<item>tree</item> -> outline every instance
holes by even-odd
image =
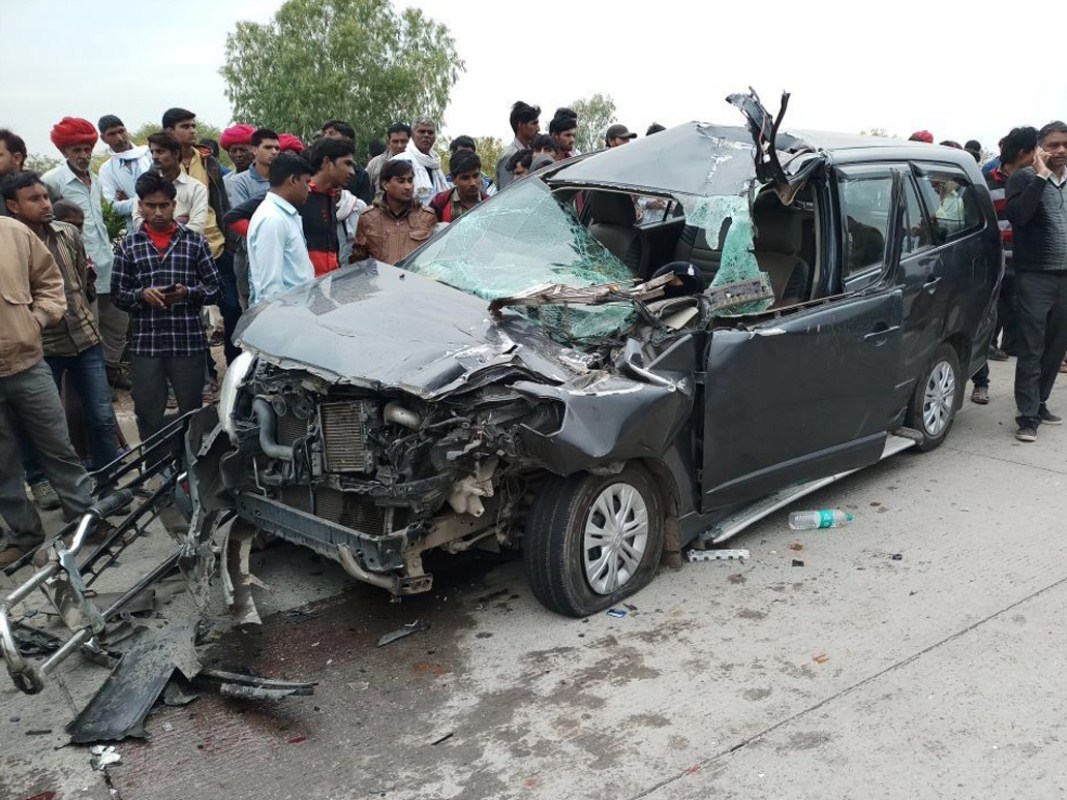
[[[226,82],[234,119],[294,133],[309,141],[329,118],[342,118],[357,128],[357,153],[365,152],[369,139],[381,138],[388,126],[398,120],[409,122],[423,113],[435,119],[440,129],[452,86],[465,67],[455,50],[455,43],[446,26],[425,17],[420,10],[410,8],[398,13],[388,0],[286,0],[269,24],[238,22],[234,31],[227,35],[225,65],[219,70]]]
[[[616,121],[615,115],[616,111],[614,102],[610,95],[604,95],[597,93],[588,98],[574,101],[570,106],[578,115],[577,140],[576,144],[579,150],[584,153],[605,148],[605,141],[604,137],[607,127]]]
[[[42,174],[63,163],[60,158],[47,155],[39,154],[28,154],[24,164],[24,169]]]

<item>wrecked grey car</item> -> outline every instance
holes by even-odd
[[[963,384],[984,362],[1002,261],[995,215],[981,176],[968,153],[890,140],[785,133],[752,94],[729,98],[747,118],[745,128],[689,123],[623,147],[564,162],[526,178],[457,220],[397,266],[366,262],[341,270],[252,310],[240,336],[244,352],[227,373],[219,408],[220,426],[189,473],[206,506],[235,508],[238,518],[229,542],[230,588],[238,617],[252,618],[246,544],[256,528],[339,561],[354,577],[400,595],[428,591],[433,583],[423,558],[431,551],[521,548],[531,587],[544,606],[563,614],[583,616],[616,603],[650,581],[662,557],[696,541],[719,541],[806,488],[860,468],[906,446],[935,447],[945,438],[961,401]]]

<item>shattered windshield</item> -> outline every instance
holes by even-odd
[[[633,284],[633,276],[627,267],[587,232],[567,205],[537,177],[528,177],[451,223],[448,230],[403,264],[404,268],[488,300],[512,296],[535,287],[558,284],[577,288],[608,283]],[[551,337],[567,342],[611,337],[633,321],[635,313],[631,303],[596,306],[547,306],[519,311],[540,324]]]

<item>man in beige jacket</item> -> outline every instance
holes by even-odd
[[[90,480],[70,442],[64,410],[50,369],[43,359],[42,329],[61,320],[67,308],[62,274],[46,246],[25,224],[0,216],[0,514],[10,529],[0,540],[0,569],[9,565],[45,541],[42,524],[36,510],[27,497],[19,443],[14,433],[14,423],[20,424],[33,446],[40,464],[60,498],[64,517],[69,521],[82,515],[91,503]]]

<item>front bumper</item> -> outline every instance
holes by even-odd
[[[432,586],[432,577],[428,575],[395,574],[408,572],[404,554],[410,532],[407,528],[384,535],[371,535],[319,517],[258,494],[238,491],[234,495],[235,506],[239,517],[254,526],[291,543],[308,548],[326,557],[340,562],[346,570],[359,579],[388,589],[395,594],[412,594],[426,591]]]

